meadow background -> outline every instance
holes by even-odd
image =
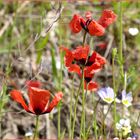
[[[76,0],[54,1],[35,1],[31,0],[27,1],[17,0],[1,0],[0,3],[0,92],[0,138],[4,139],[27,138],[28,135],[32,137],[35,126],[34,116],[26,112],[16,103],[9,97],[9,91],[15,88],[24,90],[26,81],[31,80],[38,80],[43,84],[43,88],[47,89],[53,93],[61,90],[64,94],[62,101],[57,105],[59,106],[49,114],[44,115],[40,117],[39,134],[39,138],[57,139],[58,133],[58,124],[61,123],[61,138],[69,138],[70,128],[70,114],[71,110],[73,119],[73,110],[69,109],[74,105],[76,97],[76,92],[80,83],[79,77],[75,74],[69,73],[64,65],[64,54],[58,49],[62,45],[71,49],[80,44],[82,44],[82,33],[78,34],[73,34],[69,27],[69,23],[75,13],[77,13],[84,17],[86,11],[91,11],[93,19],[98,19],[103,9],[112,9],[117,15],[117,20],[106,31],[105,35],[101,37],[93,37],[87,36],[87,42],[93,50],[95,50],[107,59],[107,62],[102,71],[98,72],[94,77],[94,80],[98,81],[100,87],[107,86],[113,87],[112,78],[112,51],[114,47],[118,50],[114,61],[114,72],[116,91],[119,94],[122,90],[124,86],[123,84],[125,80],[126,91],[132,91],[133,99],[133,105],[129,108],[122,109],[121,105],[117,105],[117,114],[118,118],[124,117],[121,115],[124,114],[130,118],[133,130],[136,134],[140,134],[140,123],[139,119],[140,105],[140,27],[140,2],[132,2],[122,1],[122,13],[120,11],[120,2],[106,1],[105,0],[99,1],[95,0],[85,1]],[[94,108],[97,104],[99,97],[96,92],[88,92],[87,94],[85,106],[86,118],[86,129],[91,124],[94,113]],[[79,138],[79,132],[82,108],[82,97],[79,95],[77,110],[74,137]],[[108,105],[100,100],[96,114],[97,126],[99,130],[102,123],[102,112],[107,112]],[[114,137],[113,129],[112,129],[111,124],[113,120],[112,114],[113,110],[110,110],[105,120],[106,134],[110,137]],[[87,138],[94,138],[94,127],[89,130]],[[120,46],[121,39],[122,43],[123,62],[120,62],[120,56],[119,54]],[[121,28],[120,24],[122,24],[122,35],[120,32]],[[60,122],[58,122],[58,115],[60,115]],[[123,74],[120,72],[123,65]],[[100,46],[101,43],[107,44],[103,46]],[[121,13],[122,15],[122,20],[120,19]]]

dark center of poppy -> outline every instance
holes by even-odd
[[[85,77],[85,81],[88,83],[93,79],[90,77]]]
[[[93,19],[89,19],[85,22],[87,23],[83,23],[81,20],[81,24],[80,22],[82,28],[87,32],[89,32],[88,28],[87,27],[90,23],[92,20]]]
[[[78,61],[80,63],[78,64],[85,65],[86,61],[86,59],[81,59]]]
[[[36,115],[38,115],[42,114],[42,110],[39,108],[34,108],[34,111]]]

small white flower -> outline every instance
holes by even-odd
[[[97,91],[99,92],[97,92],[101,99],[106,102],[110,104],[111,103],[114,101],[115,95],[115,94],[112,88],[108,87],[104,87],[106,88],[101,88],[101,89]]]
[[[136,36],[139,32],[138,28],[129,28],[128,32],[129,30],[129,32],[132,36]]]
[[[132,94],[133,93],[129,92],[128,95],[124,89],[122,92],[122,100],[123,106],[124,104],[127,108],[128,107],[132,105],[132,99],[133,101]]]
[[[25,133],[25,137],[30,137],[34,134],[30,131]]]
[[[122,125],[120,123],[116,123],[116,128],[117,130],[121,130],[122,129]]]
[[[116,124],[116,128],[119,132],[123,134],[123,136],[125,136],[130,133],[132,132],[131,129],[130,120],[128,119],[122,119],[117,123]]]

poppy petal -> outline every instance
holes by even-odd
[[[78,74],[80,74],[81,70],[79,66],[76,64],[72,64],[72,66],[71,64],[69,68],[68,66],[68,71],[70,72],[74,72]]]
[[[37,115],[41,115],[45,108],[48,103],[48,102],[50,98],[50,92],[48,90],[38,89],[40,88],[31,87],[29,91],[29,93],[30,105],[29,105],[35,113]]]
[[[64,47],[59,48],[64,51],[66,53],[65,56],[65,66],[68,67],[71,65],[73,60],[74,60],[72,52],[68,49],[68,48]]]
[[[86,73],[93,74],[96,72],[99,72],[97,71],[101,70],[102,66],[99,62],[94,62],[92,65],[85,68]]]
[[[42,114],[51,112],[54,107],[57,106],[57,105],[62,98],[63,97],[63,93],[62,92],[58,92],[54,97],[52,101],[49,105],[47,109],[43,112],[44,113]]]
[[[75,33],[79,33],[80,32],[82,28],[81,23],[81,21],[85,21],[84,20],[80,15],[76,14],[75,14],[69,24],[69,26],[72,32]]]
[[[86,59],[87,58],[89,53],[90,47],[88,45],[86,46],[82,47],[84,46],[79,46],[74,50],[72,51],[74,59],[78,60],[82,59]]]
[[[102,13],[102,14],[98,22],[98,23],[104,27],[105,28],[106,28],[116,20],[117,16],[113,11],[109,10],[104,10]]]
[[[94,50],[89,60],[89,62],[98,62],[102,65],[104,65],[106,63],[106,59],[96,52]]]
[[[25,101],[22,96],[21,92],[17,90],[12,90],[10,93],[10,97],[11,95],[12,99],[21,104],[22,107],[28,112],[29,112],[28,106],[26,105]]]
[[[104,35],[105,31],[105,28],[96,22],[97,21],[92,20],[88,25],[87,27],[90,35],[95,36],[100,36]]]
[[[84,78],[92,78],[94,75],[94,73],[91,73],[87,67],[85,67],[84,70]]]
[[[28,88],[31,87],[37,87],[37,88],[41,87],[41,82],[37,81],[33,81],[29,80],[30,81],[26,81],[26,84]]]
[[[87,90],[94,91],[96,91],[98,88],[98,84],[95,82],[91,81],[88,83],[87,84],[85,80],[84,86],[85,90],[87,87]]]

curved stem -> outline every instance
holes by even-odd
[[[37,114],[36,119],[36,123],[34,135],[33,140],[36,140],[38,137],[38,132],[39,120],[39,116]]]

